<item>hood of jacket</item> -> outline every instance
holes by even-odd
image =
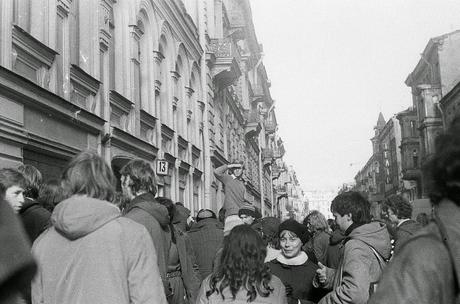
[[[347,239],[357,239],[373,247],[380,255],[386,259],[390,258],[391,247],[390,236],[385,224],[384,223],[375,221],[367,224],[362,225],[356,228],[348,235]]]
[[[68,239],[73,240],[80,238],[96,230],[107,223],[119,217],[120,213],[119,209],[114,205],[108,202],[84,196],[72,196],[56,206],[51,217],[51,221],[56,230]]]
[[[134,198],[127,208],[126,213],[135,208],[141,209],[149,214],[155,218],[159,223],[162,228],[164,228],[168,226],[170,222],[168,211],[166,207],[156,202],[153,194],[149,193],[145,193],[138,196]]]
[[[336,245],[340,243],[340,242],[346,238],[346,236],[338,229],[331,233],[330,240],[330,245]]]
[[[198,222],[194,223],[189,231],[190,232],[196,232],[204,228],[220,229],[223,230],[223,226],[217,219],[211,218],[205,218],[207,219],[203,219]]]

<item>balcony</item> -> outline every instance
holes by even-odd
[[[272,179],[274,180],[280,177],[281,173],[286,172],[287,170],[286,168],[281,166],[275,165],[273,166],[272,167]]]
[[[261,117],[259,113],[258,109],[253,109],[251,110],[245,110],[244,115],[246,120],[245,129],[246,136],[250,137],[255,136],[260,133],[261,127]]]
[[[264,122],[264,125],[266,133],[271,134],[275,133],[276,131],[277,124],[274,121],[268,120]]]
[[[420,180],[421,178],[421,170],[418,168],[403,168],[402,171],[403,179],[406,180]]]
[[[236,59],[240,57],[239,50],[238,48],[231,38],[223,38],[221,39],[211,39],[210,47],[210,51],[214,54],[215,60],[212,71],[213,75],[213,80],[219,87],[223,88],[227,87],[235,82],[241,75],[241,71],[238,63]]]

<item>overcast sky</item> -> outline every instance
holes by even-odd
[[[284,141],[287,152],[284,158],[287,163],[293,166],[304,190],[337,189],[344,182],[350,182],[370,157],[372,152],[370,139],[380,111],[386,119],[412,105],[410,90],[404,83],[407,76],[413,70],[430,38],[460,29],[460,1],[432,0],[272,0],[250,0],[257,37],[264,49],[264,62],[271,84],[271,95],[276,101],[276,113],[279,125],[279,133]]]

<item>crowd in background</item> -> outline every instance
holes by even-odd
[[[383,203],[382,220],[372,219],[369,201],[358,192],[350,191],[337,195],[330,204],[334,219],[327,220],[319,211],[312,210],[301,223],[291,219],[281,221],[274,217],[262,217],[256,208],[247,200],[244,185],[240,179],[244,167],[238,162],[215,169],[215,176],[225,185],[226,195],[223,207],[217,214],[211,209],[201,209],[195,216],[179,202],[174,203],[170,198],[157,196],[154,170],[148,162],[138,159],[130,160],[120,171],[121,192],[115,189],[115,176],[108,164],[94,152],[82,152],[71,160],[62,174],[62,179],[44,182],[40,172],[31,165],[0,169],[0,303],[167,303],[171,304],[206,303],[359,303],[457,303],[459,298],[460,244],[460,139],[455,135],[460,133],[460,123],[455,124],[437,140],[437,153],[427,168],[432,176],[433,215],[423,214],[412,220],[412,205],[400,195],[389,196]]]

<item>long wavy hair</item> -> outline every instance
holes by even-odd
[[[222,299],[226,300],[223,292],[228,287],[234,301],[237,293],[243,288],[247,291],[248,302],[254,301],[258,295],[267,298],[274,289],[268,285],[271,279],[271,274],[268,268],[264,263],[264,259],[266,255],[266,248],[260,236],[249,225],[241,225],[233,228],[225,241],[219,265],[216,271],[211,275],[209,283],[210,290],[205,293],[208,298],[214,293],[221,294]]]

